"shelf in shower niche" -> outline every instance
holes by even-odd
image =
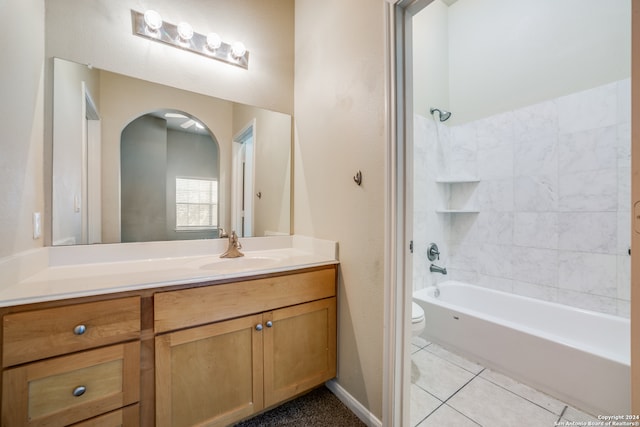
[[[476,183],[480,182],[480,179],[476,177],[438,177],[440,178],[436,178],[436,183],[448,184],[469,183]]]
[[[479,213],[479,210],[473,209],[440,209],[436,210],[436,213],[447,214],[475,214]]]

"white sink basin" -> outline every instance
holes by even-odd
[[[224,274],[243,271],[268,268],[277,264],[280,260],[275,257],[251,256],[243,256],[245,257],[233,258],[218,258],[208,257],[196,263],[192,264],[193,267],[204,270],[210,270],[217,273]]]

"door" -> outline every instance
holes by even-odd
[[[255,327],[262,323],[262,315],[254,315],[166,334],[156,337],[156,425],[177,427],[205,424],[209,426],[224,426],[255,413],[263,408],[263,371],[262,362],[263,334]]]
[[[276,310],[264,314],[264,384],[265,408],[278,403],[335,377],[336,373],[336,297]]]
[[[253,217],[254,167],[255,125],[255,119],[234,137],[234,149],[232,191],[232,216],[233,220],[232,227],[240,237],[251,237],[253,234]]]

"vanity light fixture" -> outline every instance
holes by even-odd
[[[164,21],[158,12],[149,9],[143,13],[132,10],[132,25],[134,34],[148,39],[168,44],[175,47],[224,62],[243,68],[248,69],[249,52],[241,41],[231,44],[223,42],[219,35],[212,32],[205,35],[194,31],[190,24],[182,22],[177,25]]]
[[[162,26],[163,21],[162,20],[161,15],[157,12],[153,10],[147,10],[143,16],[145,25],[145,29],[147,33],[153,37],[157,37],[161,35],[159,31]]]
[[[207,36],[207,48],[212,52],[220,48],[222,44],[222,41],[220,37],[217,33],[209,33]]]
[[[231,49],[231,53],[233,57],[237,59],[242,57],[246,54],[246,49],[243,43],[241,42],[236,42],[232,45]]]
[[[193,29],[191,25],[185,22],[178,23],[177,30],[180,41],[185,42],[189,42],[192,38],[194,33]]]

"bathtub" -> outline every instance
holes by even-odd
[[[578,408],[595,415],[611,415],[630,414],[630,321],[626,319],[484,288],[455,281],[448,281],[438,285],[439,295],[434,286],[413,293],[413,299],[424,309],[426,322],[424,337],[485,366],[502,373]]]

